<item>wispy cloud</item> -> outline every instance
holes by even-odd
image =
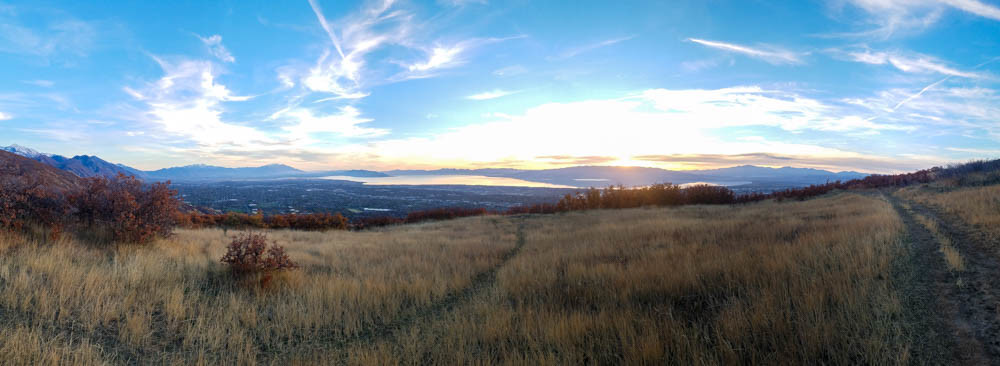
[[[703,59],[697,60],[685,61],[680,64],[681,68],[689,72],[696,72],[704,70],[713,68],[727,61],[726,58],[728,58],[728,62],[732,65],[734,60],[731,58],[725,57],[723,58],[715,58]]]
[[[81,57],[87,55],[95,46],[98,34],[97,28],[94,24],[73,18],[65,17],[51,21],[42,27],[30,27],[14,16],[5,16],[0,12],[0,52],[16,54],[37,56],[43,58],[47,61],[51,58]]]
[[[9,120],[13,118],[13,116],[7,113],[1,112],[0,113],[0,121]]]
[[[853,61],[876,65],[890,65],[899,70],[908,73],[935,73],[950,76],[969,78],[979,78],[983,75],[968,71],[962,71],[946,65],[942,62],[932,57],[924,55],[905,56],[897,53],[864,51],[862,52],[852,52],[848,54]]]
[[[355,99],[368,94],[361,90],[365,84],[366,56],[386,44],[412,45],[411,37],[414,28],[413,15],[406,11],[394,9],[394,1],[384,1],[377,3],[370,3],[359,11],[336,22],[328,21],[316,0],[310,0],[309,3],[321,26],[327,35],[336,53],[325,52],[303,78],[303,85],[312,91],[330,93],[348,99]]]
[[[339,109],[339,113],[323,115],[315,115],[312,110],[301,108],[295,109],[279,114],[276,118],[287,117],[296,123],[283,127],[290,137],[301,143],[312,143],[310,135],[318,133],[327,133],[345,137],[358,138],[369,138],[382,136],[390,133],[388,129],[364,127],[361,125],[372,121],[372,119],[361,117],[361,113],[358,109],[351,106],[346,106]]]
[[[165,75],[156,81],[137,89],[127,87],[123,90],[146,107],[139,120],[151,122],[158,126],[158,130],[173,136],[182,136],[205,148],[217,148],[224,145],[235,146],[247,146],[262,143],[270,143],[275,141],[270,136],[254,128],[228,122],[223,120],[223,103],[247,101],[250,97],[234,95],[227,87],[216,80],[221,70],[214,64],[208,61],[182,59],[174,62],[170,62],[159,57],[154,57]]]
[[[437,3],[443,5],[456,7],[460,7],[472,4],[476,4],[483,5],[487,4],[489,2],[486,0],[437,0]]]
[[[493,90],[475,94],[467,96],[466,99],[475,100],[485,100],[494,99],[514,94],[521,92],[520,90],[511,91],[498,89]]]
[[[608,39],[577,47],[566,50],[552,59],[566,59],[574,57],[578,55],[598,49],[610,46],[636,38],[638,35],[631,35],[623,37]]]
[[[527,68],[519,64],[513,65],[501,68],[493,71],[493,75],[500,77],[507,77],[519,75],[526,73],[528,70]]]
[[[871,97],[849,102],[868,110],[874,119],[883,123],[906,124],[940,134],[978,136],[982,138],[991,138],[1000,142],[1000,126],[996,122],[996,116],[1000,115],[1000,94],[995,89],[956,87],[956,78],[946,77],[915,92],[909,88],[894,88],[882,91]]]
[[[747,46],[729,43],[693,38],[688,38],[688,41],[700,44],[704,46],[741,54],[751,57],[760,59],[771,64],[802,64],[801,54],[772,47],[766,49],[758,48],[754,48]]]
[[[985,149],[967,148],[951,147],[947,147],[946,150],[958,152],[971,153],[975,154],[984,155],[1000,156],[1000,149]]]
[[[235,62],[235,59],[229,51],[222,44],[222,37],[219,35],[214,35],[207,37],[201,37],[200,35],[196,35],[204,44],[209,49],[210,53],[218,59],[224,62],[231,63]]]
[[[995,20],[1000,20],[1000,8],[977,0],[944,0],[943,2],[957,9],[983,17]]]
[[[723,155],[765,153],[780,156],[810,156],[835,166],[836,159],[856,158],[862,155],[827,146],[762,140],[726,140],[711,132],[726,128],[745,127],[773,127],[792,133],[808,131],[819,133],[851,134],[914,129],[901,123],[881,123],[868,120],[867,116],[854,108],[824,102],[785,91],[749,86],[718,89],[650,89],[616,98],[565,103],[546,103],[515,114],[491,114],[482,121],[424,137],[372,141],[359,149],[369,152],[381,164],[407,165],[416,162],[437,166],[469,166],[494,162],[521,162],[522,166],[555,166],[588,160],[629,164],[632,157],[679,154],[719,154]],[[521,148],[514,150],[504,147],[516,140]],[[615,129],[606,128],[608,121],[614,121]]]
[[[423,52],[427,55],[427,59],[410,63],[399,63],[406,67],[408,72],[404,72],[396,75],[393,80],[401,80],[423,78],[436,76],[435,72],[439,70],[451,68],[465,64],[466,60],[463,55],[476,48],[495,43],[524,38],[527,36],[519,35],[520,36],[502,37],[478,38],[472,38],[450,44],[445,46],[439,45],[423,49]]]
[[[830,34],[834,36],[859,37],[870,37],[886,39],[895,35],[923,31],[935,24],[941,19],[946,10],[953,9],[989,19],[1000,20],[1000,8],[978,0],[851,0],[847,2],[869,14],[866,22],[876,27],[864,31]]]
[[[463,48],[459,46],[453,46],[451,47],[433,47],[429,53],[429,57],[425,62],[415,63],[408,66],[409,71],[420,72],[424,72],[432,70],[454,66],[460,62],[456,58],[463,50]]]
[[[48,88],[53,86],[56,84],[52,81],[48,80],[24,80],[23,83],[31,85]]]

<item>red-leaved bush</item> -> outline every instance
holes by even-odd
[[[48,189],[31,177],[2,177],[0,181],[0,229],[11,231],[18,231],[31,224],[40,226],[49,230],[49,236],[53,239],[58,238],[69,221],[67,218],[73,209],[68,205],[63,194]]]
[[[81,225],[90,228],[104,228],[111,234],[114,241],[141,243],[147,242],[158,236],[162,237],[169,236],[176,225],[176,214],[180,202],[176,197],[177,192],[169,188],[170,182],[147,185],[134,177],[119,175],[113,178],[98,177],[85,179],[82,189],[70,194],[69,201],[76,210],[76,215]]]
[[[234,237],[232,242],[228,246],[226,254],[221,258],[221,262],[228,264],[234,277],[245,277],[249,275],[261,275],[260,283],[263,287],[269,282],[273,273],[277,271],[294,269],[299,266],[291,260],[285,252],[284,248],[273,242],[269,245],[266,234],[260,233],[247,232]]]

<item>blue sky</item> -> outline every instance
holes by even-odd
[[[0,2],[0,145],[18,144],[62,155],[89,154],[144,169],[200,163],[242,167],[282,162],[302,169],[484,167],[544,168],[577,165],[636,165],[680,169],[709,168],[745,164],[809,167],[891,173],[1000,154],[1000,4],[983,0],[919,0],[580,2],[459,0],[362,2],[305,0],[282,2],[88,2]]]

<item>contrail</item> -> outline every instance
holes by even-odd
[[[328,35],[342,59],[345,57],[343,52],[339,41],[332,28],[328,23],[323,15],[320,7],[316,0],[310,0],[308,1],[317,17],[321,25]]]
[[[951,78],[951,75],[944,78],[921,89],[919,92],[914,94],[899,102],[892,110],[894,112],[903,105],[910,101],[919,97],[927,91],[947,80]],[[991,59],[975,66],[973,70],[982,68],[982,67],[998,60],[1000,60],[1000,57],[995,57]]]
[[[952,77],[948,76],[940,80],[925,87],[918,92],[914,94],[899,102],[896,106],[892,108],[893,113],[894,112],[903,105],[908,102],[914,99],[920,97],[924,93],[932,88],[945,81]]]

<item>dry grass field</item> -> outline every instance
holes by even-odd
[[[901,253],[902,222],[888,201],[875,197],[844,193],[803,202],[579,212],[546,216],[484,217],[385,228],[377,231],[324,233],[281,231],[269,233],[302,268],[282,275],[262,290],[251,281],[235,282],[219,261],[229,240],[221,230],[179,231],[175,237],[145,246],[97,247],[68,238],[56,242],[9,236],[0,241],[0,363],[27,364],[427,364],[737,364],[760,363],[805,364],[895,364],[909,362],[910,340],[898,318],[903,310],[893,275],[893,259]]]
[[[957,188],[922,185],[905,188],[897,194],[901,197],[936,207],[956,216],[966,223],[974,226],[988,235],[994,240],[1000,240],[1000,185],[992,185],[986,186]]]

